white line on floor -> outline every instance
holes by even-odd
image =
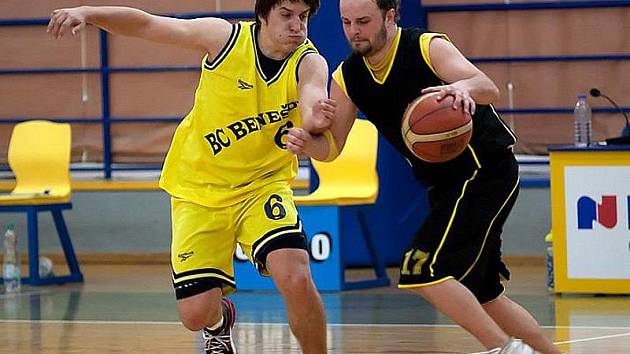
[[[620,333],[622,334],[618,334],[603,336],[595,337],[579,339],[566,341],[557,342],[554,344],[568,344],[575,343],[592,341],[606,339],[614,338],[619,337],[630,336],[630,333]]]

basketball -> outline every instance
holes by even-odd
[[[454,97],[449,95],[438,101],[438,92],[424,95],[416,99],[407,107],[402,120],[402,133],[403,139],[409,150],[421,160],[434,163],[445,162],[453,159],[465,150],[472,136],[472,119],[470,114],[464,112],[463,108],[453,109]]]

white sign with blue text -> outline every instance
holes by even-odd
[[[568,278],[581,279],[630,279],[630,166],[567,166],[564,170],[566,223],[567,274]]]

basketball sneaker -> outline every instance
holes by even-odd
[[[521,340],[514,338],[510,338],[508,342],[504,346],[500,348],[496,348],[488,352],[488,354],[541,354],[535,350]]]
[[[236,349],[232,337],[231,331],[235,323],[235,307],[232,301],[225,297],[222,299],[223,317],[223,325],[215,330],[203,329],[203,336],[205,343],[205,354],[236,354]]]

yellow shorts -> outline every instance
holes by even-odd
[[[171,260],[173,280],[177,300],[201,293],[219,286],[225,294],[233,292],[236,287],[234,276],[233,259],[237,243],[262,275],[268,275],[266,268],[266,257],[271,251],[286,248],[299,248],[306,249],[306,238],[293,201],[293,192],[287,182],[276,182],[262,188],[245,200],[232,206],[214,208],[200,205],[176,198],[171,198],[172,228]]]

